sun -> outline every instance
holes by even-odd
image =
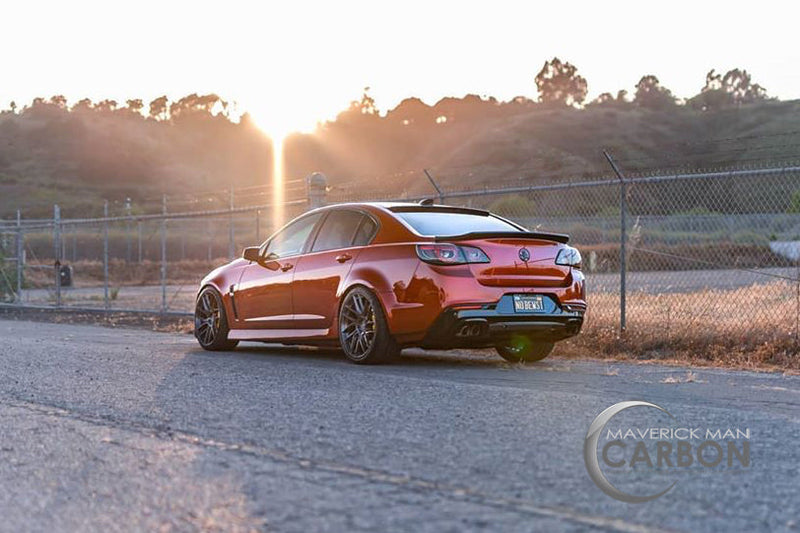
[[[272,169],[272,216],[273,228],[280,228],[284,222],[285,185],[287,180],[284,153],[286,137],[295,133],[313,133],[320,123],[333,118],[341,110],[347,106],[334,98],[326,99],[325,95],[311,94],[306,90],[286,86],[284,87],[270,87],[268,91],[250,93],[248,98],[239,99],[239,109],[249,114],[255,125],[271,139],[274,154]],[[270,94],[270,98],[265,98],[265,94]]]
[[[273,231],[281,227],[285,221],[285,184],[286,180],[284,147],[287,136],[296,132],[302,132],[306,129],[295,125],[292,114],[284,110],[273,109],[269,110],[261,110],[257,109],[246,110],[251,116],[254,122],[271,140],[273,157],[272,162],[272,180],[271,184],[272,194],[270,203],[271,207]]]

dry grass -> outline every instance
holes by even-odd
[[[131,328],[142,328],[162,332],[190,334],[193,330],[193,321],[189,318],[170,316],[161,316],[131,313],[103,313],[41,310],[21,309],[6,309],[0,311],[0,315],[5,319],[18,320],[32,320],[46,322],[69,324],[85,324],[100,325],[108,327]]]
[[[599,357],[610,359],[627,359],[764,370],[800,370],[800,343],[797,336],[799,305],[796,285],[782,281],[732,290],[705,290],[692,293],[658,294],[634,293],[628,296],[628,324],[626,333],[620,335],[618,317],[618,295],[599,293],[589,296],[590,309],[583,331],[579,336],[559,344],[556,353],[568,356]]]

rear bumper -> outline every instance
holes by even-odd
[[[512,295],[506,294],[497,302],[484,304],[477,308],[467,308],[451,307],[444,310],[436,320],[423,339],[421,346],[427,348],[446,348],[490,346],[516,335],[523,335],[532,339],[551,342],[562,340],[578,334],[582,328],[585,304],[577,303],[560,305],[554,297],[544,295],[550,301],[543,312],[515,313],[513,308]]]

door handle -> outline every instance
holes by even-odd
[[[335,258],[337,262],[342,263],[343,263],[352,259],[352,258],[353,257],[348,254],[341,254]]]
[[[293,265],[288,263],[286,264],[285,264],[280,267],[283,272],[285,272],[291,270],[293,267]]]

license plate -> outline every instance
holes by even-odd
[[[544,310],[543,297],[540,295],[514,295],[513,298],[515,312],[535,312]]]

